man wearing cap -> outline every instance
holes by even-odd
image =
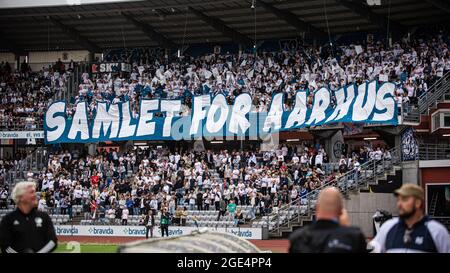
[[[410,184],[405,184],[399,189],[395,191],[399,216],[384,223],[381,227],[379,232],[376,236],[369,244],[375,253],[450,253],[450,235],[443,225],[424,214],[424,193],[422,188],[416,185]]]

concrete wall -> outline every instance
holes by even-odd
[[[360,227],[366,237],[373,237],[373,224],[372,217],[376,210],[382,209],[390,212],[394,215],[397,215],[396,208],[396,199],[393,194],[389,193],[359,193],[354,194],[350,194],[350,199],[345,201],[345,208],[347,209],[350,219],[352,225]]]
[[[60,58],[62,62],[70,62],[71,59],[76,62],[83,61],[87,61],[88,59],[89,52],[85,50],[71,50],[69,51],[45,51],[33,52],[29,52],[28,56],[29,58],[29,63],[52,63],[56,62]],[[67,53],[67,59],[63,58],[64,53]]]
[[[85,50],[73,50],[69,51],[46,51],[28,52],[28,61],[29,65],[33,71],[40,71],[43,67],[47,67],[56,63],[60,58],[63,63],[68,63],[72,60],[75,62],[88,61],[89,56],[89,52]],[[67,59],[64,59],[64,53],[67,53]]]
[[[402,163],[402,176],[403,184],[408,183],[417,184],[415,185],[420,185],[420,181],[419,170],[418,161],[406,161]]]

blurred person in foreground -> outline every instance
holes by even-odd
[[[373,253],[450,253],[450,236],[447,230],[443,225],[424,214],[424,190],[419,186],[411,184],[404,184],[401,188],[395,191],[397,198],[397,205],[399,217],[391,219],[382,224],[379,231],[374,239],[368,244],[371,249]]]
[[[316,205],[316,221],[311,224],[293,232],[289,238],[290,244],[289,253],[361,253],[366,252],[366,244],[365,237],[359,228],[355,227],[350,227],[350,223],[347,212],[343,207],[343,199],[342,195],[336,187],[328,187],[320,192]]]
[[[37,210],[38,201],[36,195],[36,184],[33,182],[18,182],[15,186],[12,192],[12,197],[17,207],[14,211],[6,215],[2,220],[0,227],[0,244],[2,253],[45,253],[52,252],[57,246],[57,239],[53,225],[51,220],[47,213]]]

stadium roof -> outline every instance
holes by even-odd
[[[402,30],[417,26],[449,22],[450,4],[444,0],[382,0],[380,6],[368,6],[366,0],[307,0],[303,1],[285,0],[255,0],[256,9],[251,9],[252,0],[148,0],[147,1],[119,2],[104,4],[73,5],[26,8],[0,8],[0,51],[13,51],[86,49],[98,52],[108,48],[151,46],[178,47],[183,44],[234,42],[245,44],[252,44],[256,35],[256,40],[295,37],[304,34],[314,36],[328,35],[326,16],[331,34],[337,34],[362,31],[374,31],[381,29]]]

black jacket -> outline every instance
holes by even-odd
[[[292,253],[362,253],[367,252],[365,237],[359,228],[355,227],[344,227],[333,221],[329,220],[319,220],[298,230],[291,234],[290,239],[289,237],[290,245],[289,252]]]
[[[155,219],[153,213],[150,217],[150,215],[146,215],[144,221],[144,225],[147,226],[155,226]]]
[[[29,214],[25,215],[18,208],[16,210],[10,213],[3,218],[0,227],[0,240],[1,250],[3,253],[24,252],[36,252],[40,251],[45,252],[51,252],[56,248],[57,244],[56,234],[51,219],[46,213],[33,209]]]

